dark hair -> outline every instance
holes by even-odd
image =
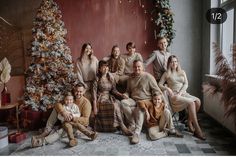
[[[100,62],[99,60],[98,69],[97,77],[100,79],[102,76],[102,75],[99,70],[102,66],[107,66],[108,68],[109,65],[107,61],[101,60]],[[108,80],[111,81],[111,77],[109,73],[107,75]]]
[[[73,93],[74,97],[76,97],[75,94],[76,90],[78,89],[76,88],[83,87],[85,89],[86,88],[84,83],[80,82],[79,81],[73,89]]]
[[[128,42],[126,46],[126,49],[127,51],[129,47],[135,48],[135,43],[133,42]]]
[[[137,63],[137,62],[141,62],[143,65],[143,61],[139,59],[137,59],[133,61],[133,65]]]
[[[81,82],[77,83],[77,85],[75,87],[75,89],[79,87],[81,87],[86,88],[84,84]]]
[[[155,93],[154,92],[153,97],[158,96],[160,96],[161,95],[162,97],[162,94],[158,92],[159,93]]]
[[[178,58],[174,55],[170,55],[172,56],[169,56],[167,63],[167,69],[169,69],[170,65],[171,62],[173,58],[176,58],[178,61]]]
[[[92,48],[91,44],[89,43],[84,43],[82,46],[81,51],[80,58],[79,56],[80,60],[81,60],[84,54],[84,52],[87,46],[90,46]],[[93,53],[91,52],[90,56],[89,54],[89,59],[91,59]]]
[[[112,49],[111,50],[111,57],[115,57],[113,55],[113,52],[115,48],[119,48],[119,46],[117,45],[113,45]]]
[[[100,62],[99,60],[98,69],[102,67],[103,66],[108,66],[108,65],[107,61],[101,60]]]
[[[165,103],[165,99],[163,95],[164,94],[162,94],[158,92],[156,94],[155,92],[152,96],[153,98],[157,96],[161,96],[162,102],[163,103]]]

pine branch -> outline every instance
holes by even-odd
[[[169,0],[153,0],[155,7],[155,8],[152,12],[152,13],[155,17],[155,23],[157,27],[157,36],[164,37],[166,37],[168,41],[169,46],[170,45],[175,36],[175,30],[173,28],[173,24],[174,22],[173,17],[173,13],[171,11],[170,7]]]

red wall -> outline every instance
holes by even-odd
[[[122,54],[126,52],[125,47],[127,42],[132,41],[136,42],[136,47],[137,51],[141,53],[144,58],[154,49],[155,49],[156,45],[154,38],[154,24],[151,20],[150,12],[152,11],[152,0],[55,0],[59,6],[59,8],[62,12],[63,20],[68,32],[67,36],[68,46],[70,47],[74,61],[80,54],[81,45],[85,42],[90,42],[93,46],[95,55],[100,59],[110,54],[111,49],[114,44],[118,44],[120,46]],[[22,95],[24,86],[24,76],[14,76],[7,84],[8,88],[11,94],[12,102],[16,102]],[[2,85],[0,85],[0,92],[2,89]],[[148,71],[152,71],[150,66]],[[145,20],[146,22],[146,31],[145,28]],[[145,15],[145,10],[148,12]],[[145,41],[147,42],[145,45]]]
[[[8,91],[11,95],[11,102],[13,103],[17,102],[22,98],[23,94],[23,90],[25,86],[25,80],[24,76],[12,76],[7,84],[6,83]],[[0,93],[3,89],[3,84],[0,84]],[[0,104],[1,106],[1,101]]]
[[[67,36],[68,46],[70,47],[74,61],[80,54],[81,47],[84,42],[90,42],[93,47],[95,55],[100,59],[110,54],[111,49],[114,44],[119,44],[121,51],[121,53],[125,53],[126,51],[125,47],[127,42],[132,41],[136,42],[136,49],[143,55],[144,59],[156,46],[154,39],[154,35],[153,22],[151,22],[151,17],[150,13],[152,9],[153,5],[151,0],[145,1],[147,0],[56,0],[60,10],[62,11],[62,17],[68,32]],[[146,22],[146,31],[145,28],[145,20]],[[145,15],[145,10],[148,12]],[[145,45],[145,41],[147,42]]]

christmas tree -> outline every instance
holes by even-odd
[[[175,30],[173,28],[173,24],[174,22],[173,17],[173,13],[171,11],[170,7],[169,0],[154,0],[155,9],[154,9],[152,13],[154,14],[155,18],[155,23],[157,26],[157,30],[158,30],[156,35],[162,37],[167,37],[169,46],[175,36]]]
[[[61,12],[58,7],[56,3],[52,0],[43,0],[37,12],[35,20],[34,20],[32,32],[33,36],[33,40],[31,46],[30,55],[32,60],[30,65],[26,72],[26,86],[24,96],[24,102],[26,106],[30,106],[35,111],[41,110],[45,111],[56,103],[61,101],[66,92],[70,91],[77,82],[76,76],[73,71],[73,66],[71,54],[69,47],[66,44],[65,35],[66,37],[67,32],[65,28],[64,23],[61,19],[62,17]]]

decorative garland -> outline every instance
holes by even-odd
[[[175,30],[173,29],[173,25],[174,21],[173,18],[173,14],[171,11],[170,7],[169,0],[153,0],[155,7],[151,14],[153,14],[155,21],[154,21],[156,25],[157,26],[154,34],[156,39],[156,36],[165,37],[166,37],[170,46],[170,42],[171,43],[175,36]],[[156,31],[157,29],[157,33]]]
[[[154,9],[150,12],[151,16],[151,21],[153,21],[155,23],[156,27],[154,31],[155,40],[158,37],[166,37],[168,41],[168,45],[170,45],[175,36],[175,31],[173,28],[173,22],[174,24],[173,15],[174,15],[171,10],[170,7],[169,0],[153,0],[153,3]],[[144,1],[146,0],[139,0],[139,4],[142,9],[144,9],[144,13],[146,14],[149,13],[145,8]],[[145,31],[146,29],[146,20],[145,22]],[[128,0],[129,3],[131,3],[131,0]],[[122,2],[122,0],[118,0],[120,1],[121,4]],[[146,40],[144,43],[146,44]]]

